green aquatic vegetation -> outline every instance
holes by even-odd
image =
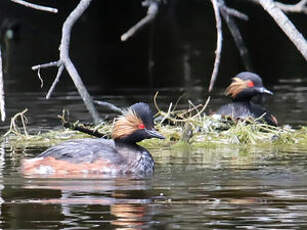
[[[167,138],[164,140],[148,139],[140,143],[147,148],[156,148],[156,146],[162,147],[183,148],[190,146],[197,148],[215,148],[216,146],[227,145],[253,146],[253,145],[266,147],[274,145],[275,146],[280,145],[285,146],[290,145],[307,146],[307,127],[302,127],[298,129],[293,129],[287,126],[283,127],[276,127],[267,125],[254,120],[242,121],[234,121],[227,117],[209,116],[203,114],[204,106],[199,106],[200,110],[193,109],[177,111],[169,109],[167,113],[159,112],[160,116],[157,117],[156,128]],[[110,137],[112,129],[112,122],[104,122],[97,126],[86,126],[79,122],[69,123],[69,128],[59,128],[45,132],[32,133],[27,130],[26,123],[27,119],[23,114],[27,111],[23,111],[12,118],[10,129],[1,138],[8,146],[50,146],[69,139],[91,137],[91,135],[71,129],[83,128],[81,130],[87,129],[93,131],[106,138]],[[21,124],[17,125],[19,119]]]
[[[176,110],[176,106],[172,107],[171,103],[167,112],[162,111],[159,107],[156,101],[157,93],[154,98],[154,103],[159,114],[162,118],[160,124],[167,122],[168,126],[161,126],[161,131],[163,134],[165,129],[174,136],[175,131],[174,126],[177,130],[179,126],[181,129],[177,135],[182,137],[178,140],[185,141],[199,147],[211,146],[223,144],[265,145],[298,144],[302,145],[307,144],[307,128],[303,127],[299,129],[293,129],[289,126],[279,127],[271,126],[262,122],[262,117],[255,119],[250,118],[246,120],[234,120],[230,117],[225,117],[218,115],[208,116],[203,113],[209,103],[210,97],[206,101],[205,105],[200,105],[196,106],[189,102],[190,108],[183,110]],[[188,136],[184,135],[188,132]]]

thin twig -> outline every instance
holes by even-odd
[[[55,8],[43,6],[31,3],[29,3],[25,1],[21,0],[11,0],[12,2],[23,5],[27,7],[42,11],[44,11],[52,13],[58,13],[58,10]]]
[[[25,135],[28,136],[28,133],[26,127],[27,119],[24,114],[28,111],[28,109],[24,109],[23,111],[16,114],[11,118],[10,129],[2,136],[4,137],[10,134],[10,133],[14,133],[16,135],[22,135],[19,130],[18,125],[16,123],[17,118],[20,117],[24,131]]]
[[[199,116],[204,112],[208,105],[210,101],[211,97],[209,96],[206,101],[202,109],[196,114],[190,118],[189,119],[191,120],[196,117]]]
[[[157,99],[159,92],[156,92],[153,99],[155,107],[159,114],[160,114],[164,117],[162,122],[159,123],[162,123],[166,118],[170,120],[170,121],[177,122],[187,122],[192,121],[195,117],[199,116],[204,112],[208,105],[210,101],[211,97],[209,96],[206,101],[204,105],[200,111],[194,115],[185,119],[179,119],[173,118],[169,116],[171,111],[172,103],[170,105],[167,113],[163,112],[159,107],[157,101]]]
[[[157,99],[159,92],[160,91],[157,91],[154,96],[153,99],[154,105],[157,111],[160,112],[161,111],[157,103]]]
[[[28,120],[25,116],[24,113],[28,112],[27,111],[27,109],[22,113],[21,113],[20,117],[22,124],[24,132],[25,135],[28,136],[28,133],[26,127],[27,122],[28,124]]]
[[[214,10],[216,22],[217,34],[217,43],[216,52],[215,50],[216,55],[214,64],[214,68],[212,73],[208,91],[211,92],[213,88],[214,84],[218,74],[220,61],[221,57],[222,47],[222,38],[223,40],[222,33],[222,26],[220,13],[219,8],[219,2],[218,4],[217,0],[211,0]]]
[[[193,107],[188,109],[188,110],[183,111],[183,113],[177,115],[180,117],[184,118],[185,115],[189,113],[189,114],[193,112],[195,110],[199,111],[198,108],[204,105],[200,104],[196,106],[193,105]]]
[[[40,80],[41,84],[41,88],[43,88],[44,83],[40,73],[40,69],[38,69],[38,72],[37,72],[39,80]]]
[[[204,112],[208,105],[210,101],[211,97],[209,96],[206,101],[204,105],[200,111],[194,115],[190,117],[183,119],[179,119],[168,117],[168,119],[174,122],[186,122],[193,121],[195,117],[199,116]],[[160,110],[158,111],[162,114],[166,114]]]
[[[155,0],[149,0],[151,1],[147,1],[143,2],[143,5],[148,6],[147,15],[125,33],[121,36],[121,41],[125,41],[135,34],[138,31],[144,27],[144,26],[153,21],[157,14],[159,9],[159,1]]]
[[[179,96],[176,101],[174,105],[174,109],[175,111],[180,101],[183,97],[183,94]]]
[[[171,102],[168,109],[167,114],[166,112],[163,118],[160,123],[160,126],[166,119],[170,118],[170,116],[172,109],[171,111],[172,107],[172,102]]]
[[[5,110],[5,106],[4,89],[3,72],[2,67],[2,57],[1,46],[0,49],[0,108],[1,116],[1,120],[4,121],[6,116]]]

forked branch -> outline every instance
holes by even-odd
[[[58,61],[48,63],[34,66],[33,65],[32,70],[38,70],[44,68],[52,67],[56,66],[58,69],[57,75],[46,97],[49,98],[53,91],[56,85],[59,80],[64,68],[66,69],[73,81],[87,108],[91,115],[95,123],[99,123],[100,119],[99,115],[94,105],[93,101],[86,88],[77,70],[71,60],[69,54],[70,41],[72,28],[75,23],[89,6],[92,0],[81,0],[77,6],[71,13],[67,18],[64,23],[62,29],[62,35],[61,42],[59,50],[60,50],[59,59]]]

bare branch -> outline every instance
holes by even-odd
[[[71,60],[69,54],[69,48],[70,44],[71,32],[72,27],[79,18],[88,7],[92,0],[80,0],[80,2],[78,5],[67,18],[63,25],[62,32],[62,36],[60,48],[60,60],[62,60],[64,64],[66,69],[71,77],[83,100],[86,106],[93,118],[95,123],[99,123],[100,117],[93,103],[93,101],[79,75],[79,74]]]
[[[211,92],[213,88],[214,84],[218,74],[219,66],[221,57],[222,45],[222,38],[223,40],[222,33],[222,26],[220,13],[219,8],[219,2],[218,4],[217,0],[211,0],[213,7],[215,15],[217,32],[217,43],[216,52],[215,50],[216,55],[214,64],[214,68],[212,73],[208,91]]]
[[[85,105],[90,113],[95,123],[99,123],[100,117],[94,105],[93,101],[86,88],[77,70],[71,60],[69,54],[70,41],[72,28],[75,23],[89,6],[92,0],[81,0],[77,6],[71,13],[67,18],[64,23],[62,29],[62,35],[61,42],[59,50],[60,50],[60,57],[59,61],[49,63],[35,66],[32,67],[33,71],[40,68],[45,68],[53,66],[57,66],[59,68],[55,80],[52,85],[46,97],[49,98],[55,86],[59,79],[64,68],[64,66],[72,79],[77,89],[83,100]]]
[[[149,0],[151,1],[146,0],[148,1],[143,2],[143,5],[148,6],[147,15],[125,33],[121,36],[121,41],[125,41],[135,34],[137,31],[141,29],[146,25],[153,21],[157,14],[159,9],[159,1],[155,0]]]
[[[58,71],[55,79],[46,96],[46,99],[49,99],[51,95],[54,90],[56,85],[59,81],[61,75],[64,69],[64,65],[61,65],[58,69]]]
[[[275,5],[281,9],[283,11],[287,13],[302,13],[307,14],[307,8],[306,3],[307,5],[307,0],[302,0],[296,4],[292,5],[293,4],[284,4],[279,2],[275,2]]]
[[[69,129],[78,131],[95,137],[100,138],[105,137],[106,135],[101,133],[97,130],[93,129],[95,130],[86,127],[82,124],[77,123],[73,123],[69,122],[65,121],[67,122],[63,122],[63,125],[64,127]]]
[[[50,62],[45,64],[41,64],[33,66],[32,65],[32,70],[39,70],[37,69],[52,67],[61,65],[61,62],[59,61],[53,61],[55,62]]]
[[[42,11],[44,11],[52,13],[58,13],[58,10],[55,8],[43,6],[31,3],[29,3],[25,1],[21,0],[11,0],[12,2],[23,5],[27,7]]]
[[[258,2],[271,16],[288,37],[301,53],[304,57],[306,61],[307,59],[307,42],[303,36],[296,28],[293,24],[288,18],[282,11],[279,7],[277,7],[274,1],[270,0],[258,0]]]
[[[233,16],[246,21],[248,20],[248,16],[245,14],[235,9],[227,7],[224,3],[224,1],[222,1],[223,3],[220,8],[224,10],[223,11],[229,15]]]
[[[4,121],[6,116],[5,109],[4,91],[4,83],[3,78],[2,63],[2,59],[1,46],[0,49],[0,108],[1,116],[1,120]]]
[[[123,110],[120,108],[108,102],[99,101],[95,100],[94,103],[100,106],[106,107],[107,108],[113,111],[117,112],[121,114],[123,113]]]
[[[241,35],[240,31],[235,21],[232,17],[233,16],[237,17],[232,13],[231,13],[233,9],[227,7],[224,2],[225,1],[221,0],[221,5],[220,10],[221,8],[221,14],[223,17],[232,35],[236,45],[238,49],[242,60],[245,67],[248,71],[252,71],[252,66],[248,52],[248,50]],[[246,18],[244,17],[239,17],[241,19],[246,20]],[[247,15],[245,15],[247,18],[248,19]],[[238,13],[240,13],[239,10]]]

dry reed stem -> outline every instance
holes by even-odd
[[[28,109],[24,109],[23,111],[16,114],[11,118],[10,127],[10,129],[2,136],[5,137],[10,134],[13,133],[18,136],[22,135],[22,134],[19,129],[18,125],[16,123],[17,119],[20,118],[24,132],[24,134],[27,138],[29,136],[26,128],[26,124],[28,121],[29,120],[25,117],[25,113],[29,110]]]

